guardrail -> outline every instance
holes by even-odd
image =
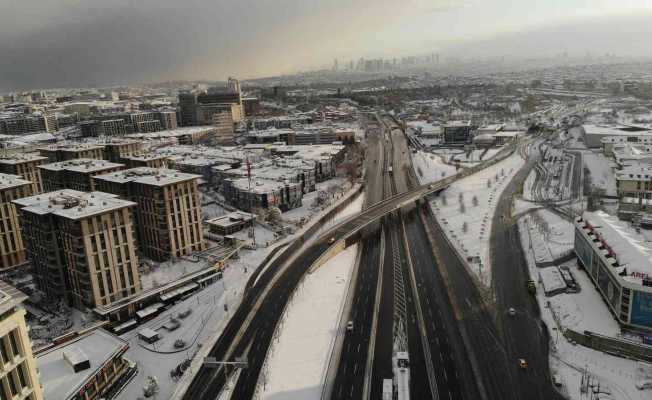
[[[567,339],[583,346],[587,347],[620,357],[628,358],[648,362],[652,362],[652,346],[647,345],[624,339],[610,337],[587,331],[581,333],[567,328],[563,330],[563,334]]]

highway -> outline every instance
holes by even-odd
[[[556,392],[551,384],[548,360],[548,343],[549,339],[546,328],[540,319],[540,312],[536,299],[527,292],[526,283],[530,276],[521,245],[516,221],[511,216],[511,202],[514,194],[538,161],[537,157],[531,157],[525,167],[521,169],[504,190],[498,201],[497,208],[493,218],[491,236],[492,276],[496,297],[496,314],[497,324],[510,362],[508,366],[513,379],[516,398],[523,399],[559,399],[564,398]],[[529,365],[527,370],[519,369],[517,361],[520,357],[526,359]],[[516,316],[509,316],[507,311],[512,306],[516,311]]]
[[[302,250],[289,255],[283,253],[262,272],[254,283],[250,282],[242,301],[209,355],[219,360],[231,360],[246,355],[249,366],[239,375],[231,399],[249,399],[253,395],[269,345],[280,317],[295,287],[309,268],[331,245],[332,239],[346,241],[347,245],[359,240],[362,245],[362,254],[351,313],[354,329],[346,334],[331,398],[344,399],[358,399],[369,396],[387,372],[387,351],[388,335],[387,310],[395,302],[394,298],[381,296],[389,287],[390,278],[394,288],[394,272],[385,269],[390,260],[400,259],[405,289],[408,343],[412,365],[410,388],[415,399],[440,398],[482,398],[471,382],[477,382],[491,399],[525,398],[516,395],[513,388],[521,386],[513,380],[521,378],[514,373],[514,345],[504,346],[498,336],[494,320],[481,294],[435,223],[416,206],[398,213],[399,208],[410,204],[424,196],[442,190],[459,176],[429,185],[417,186],[410,183],[408,163],[409,156],[402,131],[397,129],[389,134],[391,150],[383,149],[382,143],[371,138],[365,166],[366,200],[364,210],[333,227],[313,242],[305,244]],[[224,370],[202,367],[185,393],[184,399],[216,399],[224,384]],[[394,167],[393,191],[386,190],[386,177],[382,172],[389,163],[389,153]],[[543,389],[546,374],[533,375],[532,381]],[[377,221],[392,213],[380,230]],[[425,240],[424,231],[428,231],[432,241]],[[468,169],[461,174],[471,174],[475,169]]]

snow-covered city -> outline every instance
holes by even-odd
[[[644,1],[562,2],[452,1],[360,2],[204,2],[167,0],[134,2],[0,1],[0,375],[1,400],[652,400],[652,53],[647,45],[652,9]]]

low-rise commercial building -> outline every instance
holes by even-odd
[[[595,285],[610,310],[619,323],[634,329],[652,330],[652,264],[651,260],[652,248],[649,244],[652,239],[652,231],[635,229],[626,223],[599,210],[598,212],[586,212],[574,221],[575,233],[574,249],[579,262]]]
[[[222,190],[225,198],[229,203],[243,210],[252,212],[258,209],[268,209],[272,207],[278,207],[281,211],[285,211],[302,206],[303,194],[301,182],[278,181],[263,179],[255,179],[251,182],[251,186],[248,178],[239,178],[237,179],[225,179],[222,186]]]
[[[120,199],[114,194],[95,192],[85,193],[67,189],[14,200],[21,219],[23,241],[33,269],[34,278],[39,290],[51,299],[63,299],[79,308],[93,308],[99,305],[106,305],[139,292],[141,288],[136,250],[136,242],[132,212],[136,203]]]
[[[446,144],[459,144],[470,143],[472,139],[472,133],[473,127],[469,121],[453,121],[448,123],[443,126],[443,139]]]
[[[235,211],[206,221],[210,232],[215,234],[224,236],[233,234],[243,229],[247,226],[250,226],[255,219],[255,215],[240,211]]]
[[[37,361],[41,375],[45,399],[70,400],[97,400],[105,398],[112,398],[118,385],[126,375],[135,370],[135,366],[123,357],[129,346],[127,342],[101,329],[97,329],[37,354]]]

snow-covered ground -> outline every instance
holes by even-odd
[[[484,284],[488,286],[491,278],[489,246],[489,240],[491,229],[491,224],[497,201],[506,185],[523,165],[524,161],[518,154],[514,153],[497,164],[456,182],[430,202],[436,217],[454,244],[465,257],[477,257],[478,262],[473,263],[472,268]]]
[[[250,267],[245,274],[243,267],[229,264],[223,275],[223,279],[207,287],[193,296],[165,311],[154,319],[121,336],[125,340],[129,341],[129,349],[124,357],[137,363],[138,373],[119,395],[117,400],[133,400],[144,396],[142,388],[148,376],[154,376],[158,379],[159,387],[159,398],[168,399],[177,383],[170,376],[170,372],[186,359],[192,358],[203,344],[208,342],[209,338],[221,328],[221,324],[226,321],[225,317],[233,308],[240,297],[242,289],[249,275],[254,271]],[[137,337],[137,332],[147,327],[157,330],[162,338],[153,345],[148,345]],[[176,330],[168,332],[161,326],[172,317],[176,318],[183,324]],[[176,339],[182,339],[187,343],[182,350],[175,352],[174,343]],[[183,319],[178,318],[178,314],[189,309],[193,310],[191,314]],[[224,311],[224,303],[228,304],[228,312]]]
[[[257,399],[312,400],[320,399],[323,380],[334,341],[338,331],[339,316],[356,258],[357,245],[353,245],[336,256],[314,272],[306,277],[297,289],[277,330],[276,338],[270,349],[263,373],[264,388],[260,387]]]
[[[614,161],[607,158],[601,153],[590,151],[584,151],[582,155],[583,159],[584,165],[590,172],[590,176],[591,184],[597,188],[604,189],[606,195],[613,196],[617,194],[615,174],[613,173],[616,166]]]
[[[532,214],[519,220],[519,229],[522,234],[528,235],[528,246],[533,252],[537,263],[550,262],[566,254],[573,249],[574,244],[573,225],[569,222],[558,215],[548,210],[544,209],[532,212]]]
[[[587,398],[581,396],[580,387],[583,371],[587,370],[595,384],[599,383],[602,390],[610,393],[599,398],[617,400],[626,399],[637,400],[652,399],[651,391],[641,391],[635,388],[636,381],[641,379],[641,374],[637,367],[644,365],[646,370],[652,367],[633,361],[613,356],[568,342],[557,328],[553,313],[557,315],[563,328],[571,328],[577,331],[588,330],[610,336],[617,336],[620,332],[619,327],[587,276],[575,266],[574,261],[567,264],[582,290],[578,293],[565,293],[550,297],[545,296],[541,287],[537,291],[537,300],[542,311],[541,317],[548,327],[551,339],[551,373],[559,375],[563,385],[561,391],[571,400],[578,400]],[[525,251],[531,276],[537,276],[538,272],[532,251]],[[529,238],[526,232],[522,230],[521,239],[524,249],[528,249]]]
[[[269,350],[260,380],[263,384],[258,389],[258,399],[291,399],[302,400],[319,399],[322,385],[335,338],[338,333],[338,322],[356,257],[357,245],[353,245],[331,259],[315,271],[305,277],[293,295],[275,334],[276,338]],[[326,229],[333,224],[361,210],[365,198],[361,194],[321,230]]]
[[[434,154],[421,151],[412,154],[412,159],[415,171],[420,183],[423,184],[434,182],[457,173],[457,168],[452,165],[444,163],[439,155]]]

